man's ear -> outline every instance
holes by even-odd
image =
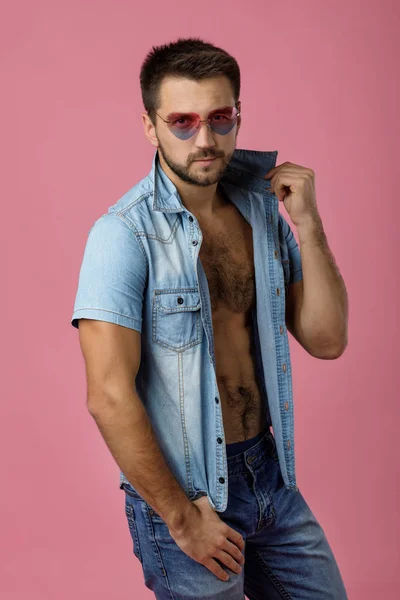
[[[236,104],[237,109],[240,114],[237,119],[237,128],[239,131],[241,124],[241,101],[238,101]]]
[[[155,126],[152,122],[147,112],[143,112],[145,113],[142,113],[142,119],[144,130],[145,135],[152,145],[159,148],[159,144],[155,128]]]

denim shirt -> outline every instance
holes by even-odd
[[[199,257],[202,240],[202,232],[196,217],[183,205],[176,187],[163,171],[156,150],[150,173],[128,191],[95,222],[89,231],[79,275],[78,287],[71,322],[78,329],[80,317],[111,322],[139,331],[141,335],[141,361],[136,380],[136,390],[145,407],[161,449],[173,474],[191,500],[206,494],[214,510],[222,512],[227,508],[228,492],[227,462],[221,402],[217,383],[211,305],[207,279]],[[288,284],[302,279],[300,250],[290,227],[279,211],[277,197],[269,191],[270,181],[262,178],[276,163],[277,151],[268,152],[236,149],[218,185],[252,228],[254,255],[256,300],[252,315],[255,350],[255,367],[269,424],[273,427],[281,472],[286,488],[296,490],[292,378],[288,337],[285,321],[285,294]],[[131,483],[120,470],[119,484]]]

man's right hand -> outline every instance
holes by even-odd
[[[183,552],[206,567],[223,582],[229,580],[229,576],[223,568],[219,565],[218,561],[225,565],[232,571],[238,574],[242,571],[241,565],[245,563],[243,553],[245,543],[241,534],[223,522],[218,515],[212,508],[207,497],[204,496],[192,502],[192,510],[188,513],[184,524],[178,531],[169,529],[170,535]]]

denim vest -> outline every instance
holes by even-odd
[[[78,329],[80,317],[112,322],[141,332],[141,362],[136,380],[136,390],[145,407],[161,449],[169,467],[187,495],[192,500],[206,494],[213,509],[221,513],[226,509],[228,497],[228,476],[222,410],[217,382],[210,297],[207,279],[199,257],[202,235],[198,220],[183,205],[175,186],[162,169],[156,151],[150,173],[121,197],[108,211],[97,219],[89,231],[83,257],[71,323]],[[254,255],[256,302],[252,314],[255,349],[255,367],[268,419],[273,428],[282,477],[287,488],[296,490],[293,406],[290,354],[285,318],[285,293],[289,283],[302,279],[301,259],[298,245],[288,224],[279,211],[277,196],[269,192],[270,182],[262,177],[276,164],[277,151],[266,152],[236,149],[219,183],[225,196],[234,204],[252,228]],[[119,484],[131,483],[120,470]]]

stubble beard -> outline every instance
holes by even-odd
[[[183,181],[189,184],[201,187],[205,187],[213,185],[221,179],[233,155],[235,149],[229,154],[222,157],[217,157],[221,166],[216,171],[214,166],[210,164],[210,172],[205,171],[204,168],[200,167],[201,172],[197,175],[193,172],[194,169],[190,172],[193,162],[190,163],[189,167],[183,166],[177,163],[167,154],[159,140],[159,145],[158,150],[165,162],[174,174]],[[209,151],[208,156],[212,157],[217,156]],[[236,139],[235,141],[235,148],[236,146]],[[193,168],[199,168],[196,166]]]

